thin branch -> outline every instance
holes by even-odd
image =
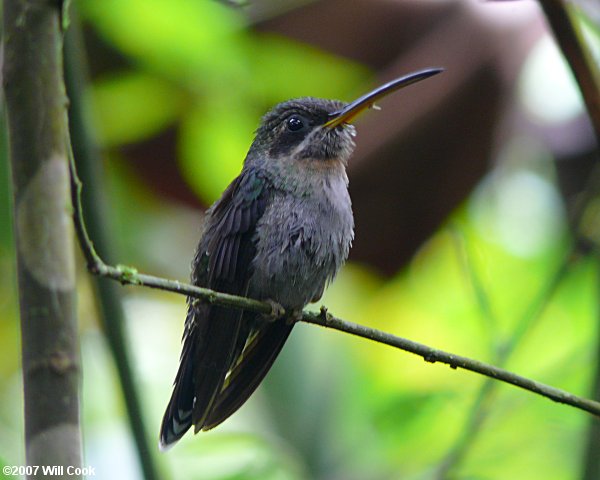
[[[580,397],[566,391],[546,385],[495,366],[473,359],[440,350],[400,337],[385,332],[360,325],[337,318],[327,313],[326,309],[322,308],[320,314],[304,312],[301,321],[334,329],[394,347],[420,356],[427,362],[433,363],[438,362],[446,364],[454,369],[458,368],[478,373],[496,380],[508,383],[548,398],[556,402],[569,405],[596,415],[600,415],[600,402],[598,402]]]
[[[102,186],[102,164],[84,104],[83,91],[88,80],[87,63],[85,56],[81,27],[77,12],[72,10],[70,26],[65,37],[65,80],[69,103],[70,126],[72,145],[79,171],[87,186],[83,203],[88,224],[100,252],[109,258],[114,249],[111,240],[106,204]],[[137,383],[135,370],[132,366],[128,335],[125,326],[125,315],[119,285],[104,278],[95,277],[95,288],[104,335],[112,354],[121,386],[123,400],[125,405],[138,459],[144,480],[157,480],[164,477],[155,458],[155,442],[150,440],[144,420],[143,403]]]
[[[592,122],[598,143],[600,144],[600,76],[589,51],[586,47],[577,24],[571,20],[563,0],[539,0],[558,44],[569,64],[578,84]],[[574,245],[569,248],[568,256],[560,263],[559,269],[542,290],[518,324],[511,338],[497,353],[495,362],[499,365],[504,365],[511,354],[544,308],[548,300],[565,274],[576,249]],[[488,379],[482,386],[466,426],[457,445],[443,461],[439,470],[439,478],[444,478],[452,466],[459,462],[468,447],[472,443],[474,434],[480,429],[484,420],[485,410],[494,391],[494,384]],[[576,216],[576,226],[591,197],[597,193],[595,188],[587,190],[586,198],[582,200]],[[597,452],[590,442],[588,459],[592,459],[587,466],[593,465],[592,469],[598,469]],[[600,431],[597,419],[592,419],[592,432]],[[597,478],[597,473],[586,471],[586,478]],[[482,305],[484,313],[489,314],[489,305]],[[590,182],[593,187],[598,182]],[[479,301],[481,292],[477,291]]]
[[[556,270],[538,292],[533,301],[528,305],[509,338],[497,343],[493,352],[493,362],[500,367],[506,365],[513,351],[518,347],[526,333],[530,332],[572,266],[573,261],[577,259],[575,243],[571,242],[561,259]],[[498,384],[488,377],[482,384],[476,396],[467,418],[454,445],[443,458],[436,470],[436,479],[447,479],[449,475],[463,460],[481,432],[487,419],[487,414]],[[456,239],[463,252],[465,267],[474,289],[477,301],[485,318],[493,315],[490,299],[468,254],[464,240],[455,234]]]
[[[496,380],[511,384],[540,395],[559,403],[567,404],[581,410],[600,416],[600,402],[596,402],[518,375],[503,369],[469,358],[440,350],[378,330],[343,320],[330,314],[322,307],[320,313],[303,312],[300,321],[333,329],[400,349],[420,356],[426,361],[432,363],[438,362],[446,364],[454,369],[458,368],[478,373]],[[73,214],[76,232],[91,273],[118,281],[124,285],[136,285],[168,291],[191,297],[207,303],[266,314],[272,314],[272,307],[269,303],[219,292],[176,281],[139,273],[135,268],[120,265],[116,267],[105,264],[95,251],[89,237],[82,217],[80,197],[81,183],[78,178],[73,160],[71,159],[71,175],[73,186]]]
[[[568,62],[578,84],[595,131],[598,144],[600,145],[600,75],[591,54],[584,41],[579,26],[571,18],[563,0],[540,0],[540,4],[559,46]]]
[[[470,408],[467,412],[467,416],[453,444],[438,463],[432,477],[436,480],[444,480],[450,477],[452,471],[459,466],[477,440],[479,435],[483,428],[489,412],[489,406],[496,388],[499,384],[492,379],[486,378],[479,389]],[[466,239],[457,228],[450,228],[459,260],[468,282],[471,288],[485,324],[489,339],[489,347],[492,352],[494,363],[501,365],[497,360],[502,354],[504,342],[495,338],[496,326],[498,322],[492,306],[491,300],[476,268],[471,254],[468,248]]]
[[[600,74],[597,66],[585,42],[578,22],[572,19],[563,0],[540,0],[541,5],[558,44],[572,71],[577,81],[595,132],[598,146],[600,146]],[[600,167],[596,165],[588,181],[588,186],[580,196],[575,216],[574,224],[584,238],[588,237],[597,246],[597,238],[589,234],[589,225],[597,224],[596,217],[591,210],[599,194]],[[597,418],[590,420],[587,442],[584,452],[582,479],[596,479],[600,473],[600,462],[597,449],[600,444],[600,423]],[[593,389],[593,393],[596,398],[600,398],[600,366],[597,365]]]
[[[582,455],[583,464],[581,480],[597,480],[600,476],[600,458],[598,454],[600,450],[600,419],[596,418],[592,418],[587,427],[586,440]],[[593,378],[592,387],[592,393],[595,399],[600,399],[600,354],[597,349],[600,348],[600,329],[598,329],[596,343],[596,365]],[[597,254],[594,257],[596,269],[596,291],[600,294],[600,259]],[[597,306],[596,316],[600,315],[600,310]]]

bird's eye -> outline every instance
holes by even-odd
[[[295,132],[299,131],[303,129],[305,125],[305,121],[301,117],[297,115],[294,115],[287,119],[287,127],[289,131]]]

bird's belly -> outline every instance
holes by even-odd
[[[347,257],[352,237],[352,224],[351,213],[348,204],[348,218],[333,211],[328,211],[324,214],[323,209],[311,209],[312,205],[296,204],[291,208],[273,208],[266,212],[256,240],[257,252],[252,266],[253,272],[249,284],[249,296],[264,300],[269,299],[280,303],[284,308],[301,309],[307,304],[320,298],[326,285],[335,275]]]
[[[319,298],[322,294],[328,280],[334,276],[337,269],[332,258],[321,258],[317,264],[310,253],[299,249],[291,248],[283,252],[272,252],[264,262],[260,261],[256,263],[249,285],[249,293],[251,297],[276,301],[286,308],[298,309],[303,307],[308,303]]]

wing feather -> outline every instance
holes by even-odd
[[[245,344],[249,329],[241,326],[243,311],[234,309],[198,304],[190,299],[179,370],[176,377],[172,396],[163,419],[160,439],[162,448],[176,442],[194,424],[196,432],[203,428],[213,405],[222,388],[225,378],[239,351],[239,345]],[[202,238],[194,260],[192,277],[197,285],[232,294],[246,295],[251,271],[251,263],[256,251],[253,238],[257,223],[265,211],[268,200],[267,180],[257,172],[243,171],[226,190],[219,201],[210,209],[207,216],[208,226]]]

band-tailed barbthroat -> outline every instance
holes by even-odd
[[[439,73],[443,70],[436,68],[419,71],[385,84],[351,103],[307,97],[287,101],[277,105],[263,117],[240,174],[207,212],[200,241],[192,263],[191,281],[196,286],[270,302],[275,312],[285,309],[288,317],[270,321],[256,313],[202,303],[189,299],[179,368],[175,379],[173,392],[162,422],[160,444],[163,449],[179,440],[193,424],[195,432],[216,427],[243,405],[264,378],[281,350],[293,327],[294,320],[308,303],[318,301],[346,259],[353,239],[353,219],[346,167],[354,148],[355,127],[350,123],[355,116],[389,93]]]

